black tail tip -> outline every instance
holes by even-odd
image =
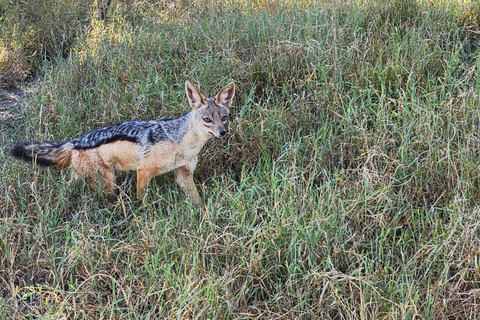
[[[21,143],[23,144],[18,144],[14,146],[11,150],[11,155],[16,158],[21,159],[25,159],[26,157],[26,152],[25,154],[26,149],[25,148],[25,144]],[[30,159],[31,159],[31,157],[27,157]]]
[[[14,146],[11,150],[11,155],[16,158],[29,162],[33,161],[37,164],[45,166],[51,166],[56,164],[50,159],[44,155],[38,153],[43,149],[40,145],[36,144],[26,143],[21,143]]]

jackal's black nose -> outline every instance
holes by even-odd
[[[219,130],[219,135],[222,136],[223,136],[227,133],[226,132],[225,130],[221,130],[220,132]]]

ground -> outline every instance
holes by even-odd
[[[4,121],[15,118],[16,116],[14,112],[12,112],[12,108],[23,103],[25,99],[25,93],[23,90],[16,88],[0,88],[0,121]]]
[[[28,99],[32,94],[40,89],[41,85],[41,81],[39,79],[26,82],[19,87],[0,87],[0,121],[2,122],[12,120],[18,118],[18,114],[22,107],[27,103]]]

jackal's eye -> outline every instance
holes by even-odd
[[[203,119],[205,123],[211,123],[212,121],[210,118],[206,117],[203,118]]]
[[[225,114],[223,117],[222,115],[221,121],[223,122],[227,121],[228,118]]]

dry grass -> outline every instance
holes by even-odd
[[[164,318],[479,319],[480,177],[478,42],[480,8],[475,2],[373,1],[358,2],[200,1],[195,2],[113,1],[107,21],[90,23],[88,14],[89,27],[73,34],[67,51],[60,50],[54,64],[41,65],[46,84],[23,105],[12,110],[18,115],[2,125],[0,213],[0,318]],[[238,84],[228,138],[207,144],[195,177],[207,203],[202,211],[193,208],[176,188],[170,175],[156,179],[145,202],[134,199],[135,174],[125,174],[117,197],[109,201],[83,183],[71,181],[69,172],[38,168],[10,159],[9,148],[20,140],[64,140],[113,122],[181,115],[187,111],[182,84],[187,78],[206,92],[215,92],[230,79]],[[73,1],[63,4],[72,16],[79,16]]]

